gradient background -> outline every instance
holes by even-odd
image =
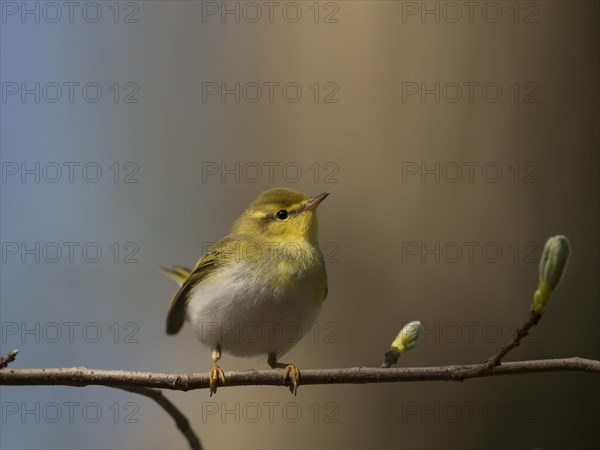
[[[316,328],[283,359],[306,369],[378,364],[401,325],[412,319],[424,322],[424,343],[399,361],[405,367],[482,362],[510,338],[517,323],[525,319],[537,280],[537,263],[545,238],[558,233],[569,236],[574,251],[567,275],[536,332],[508,356],[510,360],[577,356],[600,359],[598,256],[599,121],[598,2],[476,2],[472,21],[464,5],[460,21],[444,2],[342,1],[317,4],[320,15],[315,24],[314,2],[296,2],[283,17],[283,1],[269,22],[267,5],[260,1],[263,19],[251,24],[255,9],[236,17],[202,16],[202,2],[139,1],[119,4],[116,24],[114,2],[96,2],[83,18],[81,2],[70,24],[66,5],[61,21],[50,23],[55,13],[40,2],[2,2],[0,73],[4,91],[9,83],[98,82],[104,92],[97,103],[86,102],[78,88],[71,103],[65,90],[57,103],[14,95],[1,99],[1,155],[5,177],[1,185],[1,276],[2,354],[17,346],[22,351],[13,367],[85,367],[158,371],[208,371],[211,352],[198,343],[189,325],[175,338],[164,334],[166,306],[176,286],[157,270],[161,265],[193,265],[208,244],[222,237],[240,211],[264,189],[285,185],[310,194],[333,192],[319,210],[321,243],[328,253],[329,294]],[[597,447],[600,392],[597,375],[558,373],[472,380],[462,383],[302,386],[294,399],[284,387],[227,387],[210,399],[207,391],[166,393],[187,415],[208,448],[593,448]],[[1,448],[181,448],[187,444],[168,416],[150,400],[108,388],[2,387]],[[201,96],[204,83],[296,83],[303,89],[299,102],[285,101],[279,89],[270,103],[265,92],[259,102]],[[404,96],[407,83],[497,83],[503,90],[497,102],[485,101],[479,88],[470,102],[465,90],[457,103],[429,95]],[[55,183],[5,173],[12,163],[51,168],[66,161],[80,164],[71,183],[66,173]],[[58,261],[7,252],[11,242],[31,248],[36,244],[78,242],[72,263],[65,253]],[[223,356],[223,370],[266,368],[266,361]],[[439,177],[402,176],[407,167],[423,164],[448,169]],[[80,248],[94,241],[104,250],[98,263],[85,261]],[[96,184],[85,180],[80,169],[85,163],[99,164],[103,172]],[[66,332],[54,343],[53,323],[78,323],[71,343]],[[96,344],[85,340],[81,328],[90,323],[103,334]],[[83,405],[99,405],[102,416],[94,424],[82,413]],[[455,183],[453,167],[477,163],[472,182],[465,171]],[[213,162],[234,169],[234,175],[206,175]],[[503,169],[496,183],[481,170],[486,164]],[[72,424],[64,402],[79,402]],[[412,245],[435,252],[415,255],[405,252]],[[42,16],[20,16],[22,8],[37,8]],[[439,9],[440,17],[420,15],[422,8]],[[37,404],[47,413],[20,415]],[[137,104],[122,101],[134,86]],[[55,403],[61,405],[63,416],[53,424]],[[110,166],[116,162],[121,169],[116,184]],[[336,86],[335,104],[322,100]],[[279,163],[270,179],[265,163]],[[117,103],[108,87],[119,82]],[[122,182],[133,167],[135,184]],[[87,22],[99,8],[103,16],[95,23]],[[317,103],[309,86],[320,83]],[[268,402],[275,402],[273,419],[268,418]],[[303,11],[300,20],[292,24],[295,8]],[[12,404],[20,409],[16,415],[4,414]],[[132,248],[136,262],[123,262]],[[472,259],[465,243],[476,243]],[[116,242],[120,250],[118,258],[109,247]],[[19,334],[39,326],[39,334]],[[515,102],[514,82],[521,90]],[[498,8],[502,17],[491,23]]]

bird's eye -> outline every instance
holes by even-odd
[[[288,211],[286,210],[281,210],[276,213],[276,218],[283,221],[283,220],[287,219],[288,215]]]

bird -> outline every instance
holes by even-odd
[[[168,304],[166,331],[169,336],[178,333],[186,320],[190,323],[200,341],[211,348],[212,365],[209,374],[210,396],[216,393],[218,383],[225,385],[224,373],[218,364],[223,352],[242,357],[267,355],[267,362],[271,368],[284,368],[283,382],[295,396],[300,382],[300,372],[297,365],[279,362],[279,357],[289,351],[314,324],[328,293],[328,287],[325,260],[319,245],[316,209],[330,193],[326,192],[311,197],[290,188],[272,188],[261,193],[233,223],[230,233],[211,247],[198,261],[192,271],[180,265],[162,269],[180,286]]]

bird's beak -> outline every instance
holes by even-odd
[[[323,193],[313,197],[309,198],[303,209],[306,211],[310,211],[315,209],[330,193],[329,192],[325,192]]]

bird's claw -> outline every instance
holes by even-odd
[[[295,396],[297,392],[298,387],[300,383],[300,371],[294,364],[290,364],[285,367],[284,371],[283,380],[282,379],[284,386],[289,377],[290,382],[289,387],[290,392]]]
[[[223,385],[225,385],[225,380],[224,373],[220,367],[214,362],[209,373],[209,381],[210,397],[217,392],[217,386],[219,379]]]

